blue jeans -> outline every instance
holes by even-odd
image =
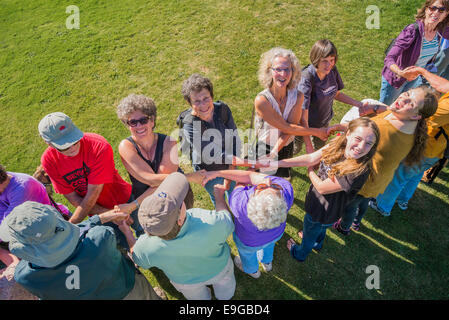
[[[294,258],[300,261],[304,261],[312,250],[313,249],[319,250],[322,248],[323,244],[326,234],[327,229],[333,224],[322,224],[318,222],[313,221],[310,214],[306,213],[304,218],[303,233],[303,238],[301,244],[292,246],[290,252]]]
[[[360,224],[367,210],[368,206],[369,198],[366,198],[358,194],[355,198],[346,205],[345,210],[341,219],[340,225],[343,230],[349,230],[353,222],[357,224]]]
[[[418,164],[410,167],[401,162],[395,172],[393,179],[382,194],[378,195],[376,199],[377,205],[382,211],[390,213],[396,200],[400,202],[408,202],[413,195],[425,171],[434,165],[439,159],[437,158],[425,158]]]
[[[117,245],[127,250],[129,250],[129,246],[124,235],[115,223],[111,222],[110,222],[103,224],[106,226],[112,227],[114,231],[116,237]],[[137,238],[145,232],[143,228],[140,224],[138,218],[138,209],[135,209],[130,215],[133,220],[133,225],[132,223],[131,228],[135,231]],[[129,203],[135,200],[134,196],[132,194],[131,196],[127,203]]]
[[[419,86],[423,83],[423,78],[419,75],[414,81],[406,81],[401,87],[397,89],[388,83],[388,81],[382,76],[381,86],[380,93],[380,97],[379,101],[387,105],[391,105],[398,97],[402,93]]]
[[[277,238],[276,239],[261,246],[255,247],[251,247],[246,245],[242,243],[238,237],[234,231],[233,238],[239,253],[240,258],[242,262],[243,270],[247,273],[256,273],[259,268],[259,261],[265,264],[270,264],[273,260],[273,255],[275,244],[282,236],[282,235]]]
[[[206,191],[207,191],[214,206],[215,208],[215,206],[214,185],[219,184],[223,184],[225,178],[219,177],[216,178],[207,182],[205,186]],[[226,191],[226,195],[229,200],[230,195],[234,188],[236,184],[236,182],[235,181],[231,181],[230,187],[229,190]]]

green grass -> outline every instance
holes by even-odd
[[[0,163],[12,171],[32,174],[46,146],[38,135],[37,126],[41,118],[50,112],[61,111],[71,116],[79,128],[86,132],[95,132],[104,136],[114,147],[116,166],[123,177],[129,179],[117,153],[118,143],[129,134],[114,112],[119,101],[130,93],[144,94],[154,98],[158,107],[158,132],[169,134],[175,127],[176,116],[187,107],[180,93],[182,82],[192,73],[199,72],[209,77],[214,83],[216,99],[224,100],[231,108],[238,127],[244,129],[249,127],[254,98],[261,89],[256,76],[260,55],[272,47],[279,46],[292,49],[297,55],[302,65],[308,64],[308,53],[314,42],[322,37],[330,38],[338,48],[339,55],[338,68],[345,84],[344,92],[357,99],[378,97],[385,48],[407,23],[411,23],[422,0],[396,1],[325,0],[295,1],[230,0],[226,1],[172,0],[99,1],[87,0],[74,4],[80,7],[80,30],[68,30],[65,25],[67,1],[24,1],[2,0],[0,6]],[[449,283],[448,243],[449,173],[447,167],[432,186],[420,185],[406,214],[394,208],[391,218],[384,218],[369,210],[360,231],[346,238],[330,230],[321,253],[313,253],[301,264],[291,258],[286,248],[286,240],[291,236],[298,241],[297,231],[302,228],[304,213],[304,200],[309,184],[305,169],[297,168],[294,172],[295,203],[290,212],[284,237],[276,245],[273,271],[255,281],[236,270],[237,287],[234,299],[447,299]],[[153,285],[160,285],[166,290],[170,299],[182,299],[160,270],[152,269],[145,273]],[[380,290],[369,290],[365,287],[366,269],[370,264],[380,267]],[[365,7],[374,3],[380,8],[380,29],[367,30]],[[194,186],[197,207],[211,208],[207,193],[198,186]],[[347,110],[347,106],[336,102],[334,122],[338,122]],[[233,254],[237,253],[234,243],[229,239]],[[58,200],[67,203],[63,198],[58,196]]]

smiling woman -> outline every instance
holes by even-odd
[[[259,83],[266,88],[257,95],[254,103],[256,112],[254,120],[256,133],[258,141],[256,148],[256,153],[258,158],[268,155],[272,158],[284,159],[292,157],[293,153],[293,144],[294,136],[299,135],[314,135],[323,140],[327,139],[326,129],[322,129],[308,128],[298,125],[301,117],[301,108],[303,100],[303,94],[296,89],[301,76],[300,65],[298,59],[292,51],[282,48],[274,48],[262,54],[259,65]],[[283,168],[278,170],[274,175],[290,179],[290,169]]]
[[[435,72],[437,71],[433,63],[434,59],[440,50],[441,37],[449,39],[449,0],[427,0],[418,11],[415,23],[407,25],[398,36],[385,58],[382,73],[382,78],[380,94],[380,101],[388,105],[392,103],[402,92],[405,92],[422,84],[423,80],[421,76],[416,76],[408,67],[414,66],[423,67],[430,71]]]
[[[164,134],[154,132],[156,121],[157,111],[156,106],[153,100],[143,95],[138,95],[132,94],[122,100],[117,107],[117,114],[119,118],[129,129],[131,136],[121,141],[119,145],[119,152],[123,164],[129,174],[132,185],[132,194],[135,200],[144,193],[149,188],[153,190],[171,173],[179,171],[176,141],[172,140]],[[190,209],[193,204],[193,195],[190,188],[186,205]]]

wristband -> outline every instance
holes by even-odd
[[[139,209],[140,206],[136,198],[135,201],[134,199],[132,203],[135,203],[136,207],[136,209]]]

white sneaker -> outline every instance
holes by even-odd
[[[268,272],[272,270],[272,262],[268,263],[270,264],[261,263],[262,267],[265,272]]]
[[[255,273],[246,273],[243,269],[242,263],[240,258],[239,256],[235,256],[234,261],[235,264],[238,269],[250,276],[256,279],[260,277],[261,273],[259,270]]]

